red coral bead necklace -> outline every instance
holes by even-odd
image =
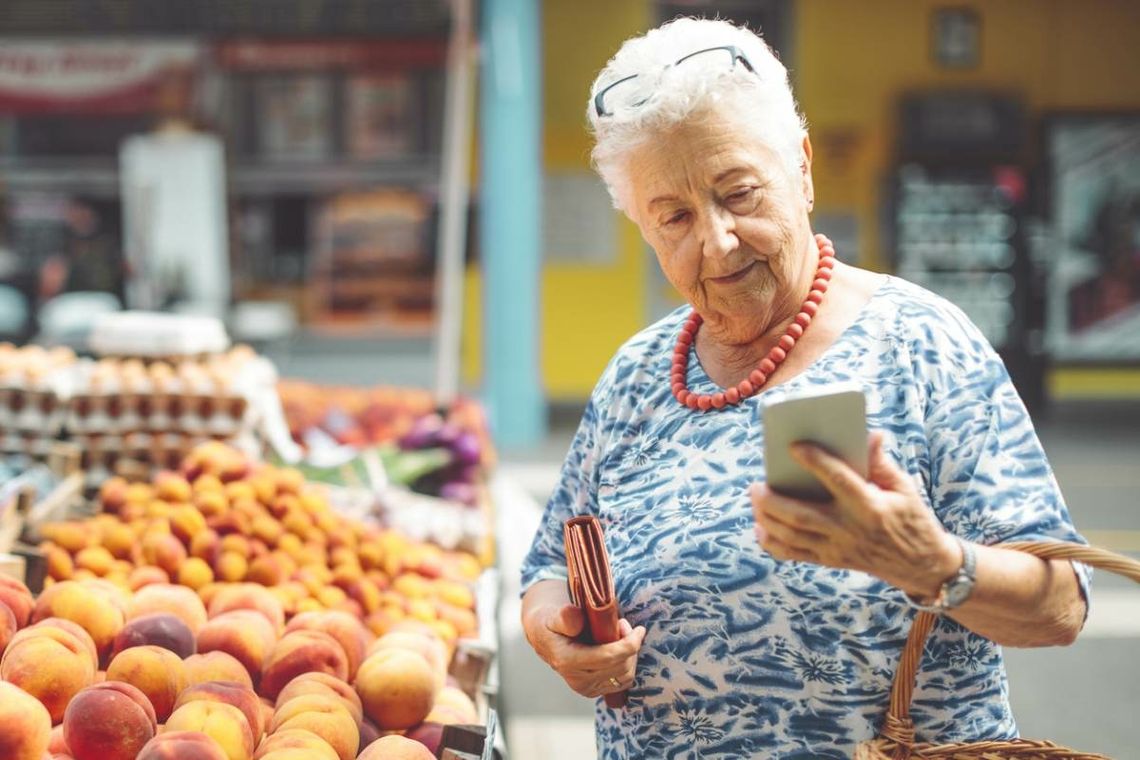
[[[746,379],[722,392],[711,394],[699,394],[689,391],[686,380],[690,352],[694,350],[695,336],[703,321],[701,315],[694,310],[682,328],[674,349],[671,374],[671,387],[674,397],[688,408],[704,412],[737,404],[758,392],[788,355],[811,323],[829,286],[835,261],[835,254],[832,242],[825,235],[817,234],[815,238],[819,252],[818,266],[808,295],[795,319],[776,344]]]

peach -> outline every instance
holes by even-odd
[[[181,618],[195,635],[208,620],[205,606],[199,597],[192,589],[174,584],[152,584],[139,589],[134,596],[128,609],[127,618],[132,619],[147,614],[164,612],[173,614]]]
[[[73,554],[94,543],[97,537],[90,527],[80,521],[66,521],[44,524],[39,532],[43,538],[60,546]]]
[[[339,760],[339,757],[331,745],[318,735],[310,731],[298,728],[280,730],[266,737],[258,747],[254,755],[254,760],[260,760],[269,753],[281,750],[291,749],[305,752],[305,757],[311,760]]]
[[[60,724],[53,727],[51,731],[48,748],[48,752],[54,754],[71,754],[69,747],[67,746],[66,739],[63,732],[63,725]]]
[[[15,615],[6,604],[0,602],[0,654],[2,654],[7,646],[18,630]]]
[[[227,760],[226,754],[213,738],[203,733],[194,731],[170,731],[161,733],[149,741],[141,750],[136,760]]]
[[[50,745],[52,729],[52,718],[42,703],[13,684],[0,681],[0,756],[8,760],[41,760]]]
[[[311,672],[299,675],[288,683],[281,691],[277,699],[277,705],[281,705],[294,698],[306,694],[318,694],[334,696],[342,700],[358,724],[362,723],[363,713],[362,706],[359,696],[351,686],[344,681],[326,673]]]
[[[164,732],[175,731],[197,731],[207,734],[221,747],[228,760],[250,760],[254,747],[252,731],[243,713],[232,705],[215,701],[197,700],[183,704],[174,711],[166,722]]]
[[[296,615],[286,626],[286,632],[304,629],[322,631],[333,637],[342,647],[346,653],[348,664],[348,680],[352,679],[364,658],[370,635],[359,619],[347,613],[338,611],[328,612],[307,612]]]
[[[277,636],[272,624],[261,614],[253,610],[237,609],[222,613],[208,621],[199,632],[197,644],[200,652],[222,651],[231,655],[241,663],[255,682],[261,678],[263,666],[277,642]]]
[[[225,514],[229,508],[229,503],[224,493],[219,490],[206,490],[197,492],[193,499],[194,505],[207,519],[207,524],[210,518],[219,517]]]
[[[172,534],[188,547],[197,535],[208,530],[206,519],[199,510],[192,506],[187,505],[177,507],[172,510],[170,518]]]
[[[369,656],[381,651],[393,649],[400,649],[414,652],[422,656],[431,668],[434,675],[437,689],[442,688],[446,681],[449,662],[445,645],[438,637],[421,635],[407,631],[392,631],[377,639],[368,649]]]
[[[125,560],[130,558],[136,541],[136,536],[129,525],[119,522],[115,522],[103,527],[103,545],[113,557],[119,560]]]
[[[276,699],[279,693],[288,682],[302,673],[315,671],[328,673],[343,680],[347,678],[348,669],[347,658],[343,649],[337,641],[322,631],[297,630],[287,634],[278,642],[265,665],[259,692],[267,698]]]
[[[110,570],[115,559],[109,551],[101,546],[91,546],[83,549],[75,555],[75,565],[80,568],[89,570],[99,576],[106,575]]]
[[[264,615],[274,626],[274,631],[279,631],[284,625],[284,613],[280,600],[262,586],[252,583],[240,583],[219,589],[212,599],[209,608],[209,616],[213,617],[234,609],[253,609]]]
[[[282,562],[280,558],[271,554],[267,554],[256,559],[249,565],[245,580],[264,586],[275,586],[285,581],[288,576],[287,566]]]
[[[246,556],[235,551],[222,551],[216,562],[217,577],[224,581],[237,582],[245,578],[249,565]]]
[[[75,570],[74,562],[70,553],[61,547],[46,542],[41,548],[45,556],[49,578],[57,580],[67,580],[72,578]]]
[[[141,545],[142,559],[146,564],[160,567],[172,577],[176,576],[179,567],[187,558],[186,548],[178,538],[171,534],[151,533],[143,537]]]
[[[360,744],[360,752],[378,739],[381,735],[379,728],[370,720],[366,718],[360,722],[360,733],[361,737]]]
[[[124,650],[134,646],[153,645],[168,649],[182,659],[196,653],[196,647],[194,634],[183,620],[170,613],[154,613],[129,620],[114,640],[111,652],[113,657]]]
[[[0,660],[0,678],[17,686],[41,701],[55,723],[59,721],[72,697],[94,681],[95,666],[88,650],[77,637],[59,629],[28,630],[27,635],[14,637]]]
[[[250,727],[255,744],[259,742],[265,731],[266,724],[261,701],[252,689],[240,683],[233,682],[211,681],[187,687],[179,696],[175,704],[175,710],[188,702],[200,700],[222,702],[238,708],[244,715]]]
[[[189,557],[179,568],[177,578],[179,584],[198,590],[214,580],[214,574],[209,564],[203,559],[196,557]]]
[[[183,661],[170,650],[157,646],[145,645],[128,648],[119,653],[110,663],[107,670],[107,680],[128,683],[136,687],[146,695],[152,704],[158,721],[163,723],[171,713],[178,696],[187,685],[187,678]]]
[[[454,686],[446,686],[437,693],[434,709],[449,708],[455,711],[464,718],[464,723],[474,723],[478,722],[476,706],[469,696],[460,689]]]
[[[193,655],[185,659],[183,663],[186,671],[187,684],[192,685],[212,681],[223,681],[236,682],[247,686],[252,689],[253,683],[249,673],[241,663],[231,655],[221,651],[212,651],[205,653]]]
[[[99,493],[99,502],[105,512],[117,512],[126,502],[128,483],[124,478],[116,476],[108,479],[101,485]]]
[[[128,576],[128,584],[132,590],[136,592],[145,586],[155,584],[170,584],[170,578],[168,574],[160,568],[152,566],[144,566],[133,569]]]
[[[381,730],[405,729],[420,723],[431,711],[437,689],[436,677],[427,661],[419,654],[398,649],[381,650],[366,659],[358,671],[355,686],[362,703],[365,715],[372,719]]]
[[[356,756],[359,745],[359,730],[356,722],[340,699],[335,697],[316,694],[304,694],[277,707],[271,729],[272,734],[280,730],[301,729],[311,731],[325,740],[336,752],[340,760],[351,760]]]
[[[59,639],[71,638],[78,642],[89,656],[93,667],[97,668],[99,659],[95,643],[85,629],[71,621],[60,618],[50,617],[33,624],[17,633],[9,644],[13,644],[22,638],[37,635],[44,635]],[[61,640],[65,645],[71,648],[71,641]]]
[[[190,482],[180,474],[170,471],[161,471],[156,473],[153,479],[155,494],[158,498],[174,503],[180,503],[189,501],[193,494],[193,488]]]
[[[410,739],[417,741],[424,745],[430,751],[432,758],[436,755],[442,742],[442,737],[444,725],[440,723],[425,721],[407,732],[405,736]]]
[[[358,760],[435,760],[435,755],[419,742],[400,735],[388,735],[379,738],[367,747],[365,751],[359,755]]]
[[[212,566],[216,563],[221,551],[221,540],[219,534],[208,528],[194,535],[189,544],[190,555],[203,560]]]
[[[144,745],[154,737],[156,730],[155,714],[147,698],[136,688],[128,684],[117,682],[106,682],[91,686],[77,694],[68,706],[63,719],[64,738],[75,760],[134,760]]]
[[[35,605],[35,599],[27,587],[21,582],[13,578],[0,574],[0,602],[6,605],[12,612],[16,620],[17,628],[22,628],[27,625]]]

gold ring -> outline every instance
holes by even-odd
[[[609,681],[615,688],[620,687],[620,682],[615,678],[610,676]]]

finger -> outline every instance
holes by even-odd
[[[886,451],[884,444],[885,438],[881,431],[873,431],[869,437],[869,453],[868,480],[885,490],[898,491],[903,484],[909,484],[906,475],[892,459]]]
[[[769,536],[762,546],[770,555],[779,560],[801,561],[808,562],[818,562],[818,555],[809,549],[792,547],[770,536]]]
[[[791,455],[798,463],[818,478],[823,485],[836,499],[852,504],[862,503],[866,499],[868,483],[845,462],[818,446],[804,442],[795,442],[790,448]]]
[[[633,630],[632,626],[629,623],[625,618],[621,618],[619,622],[619,630],[623,638],[629,635]]]
[[[615,642],[599,645],[580,645],[570,648],[562,653],[565,657],[559,672],[575,672],[596,674],[607,671],[620,670],[628,659],[635,658],[639,651],[645,635],[645,628],[640,626],[631,631],[628,635]]]
[[[774,540],[798,550],[809,550],[818,557],[824,547],[829,541],[826,535],[808,530],[803,530],[776,520],[766,520],[763,525],[768,541]]]
[[[755,517],[759,521],[777,521],[788,526],[817,533],[827,533],[835,527],[834,506],[829,503],[806,502],[772,493],[763,503]]]
[[[557,612],[548,617],[546,621],[546,627],[551,631],[567,638],[575,639],[582,633],[585,622],[583,614],[579,607],[567,604],[562,606]]]

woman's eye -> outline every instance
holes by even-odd
[[[664,223],[666,225],[675,225],[684,221],[687,217],[687,211],[678,211],[667,217]]]
[[[736,203],[748,200],[752,197],[755,191],[755,188],[748,187],[737,190],[726,196],[726,200],[731,203]]]

